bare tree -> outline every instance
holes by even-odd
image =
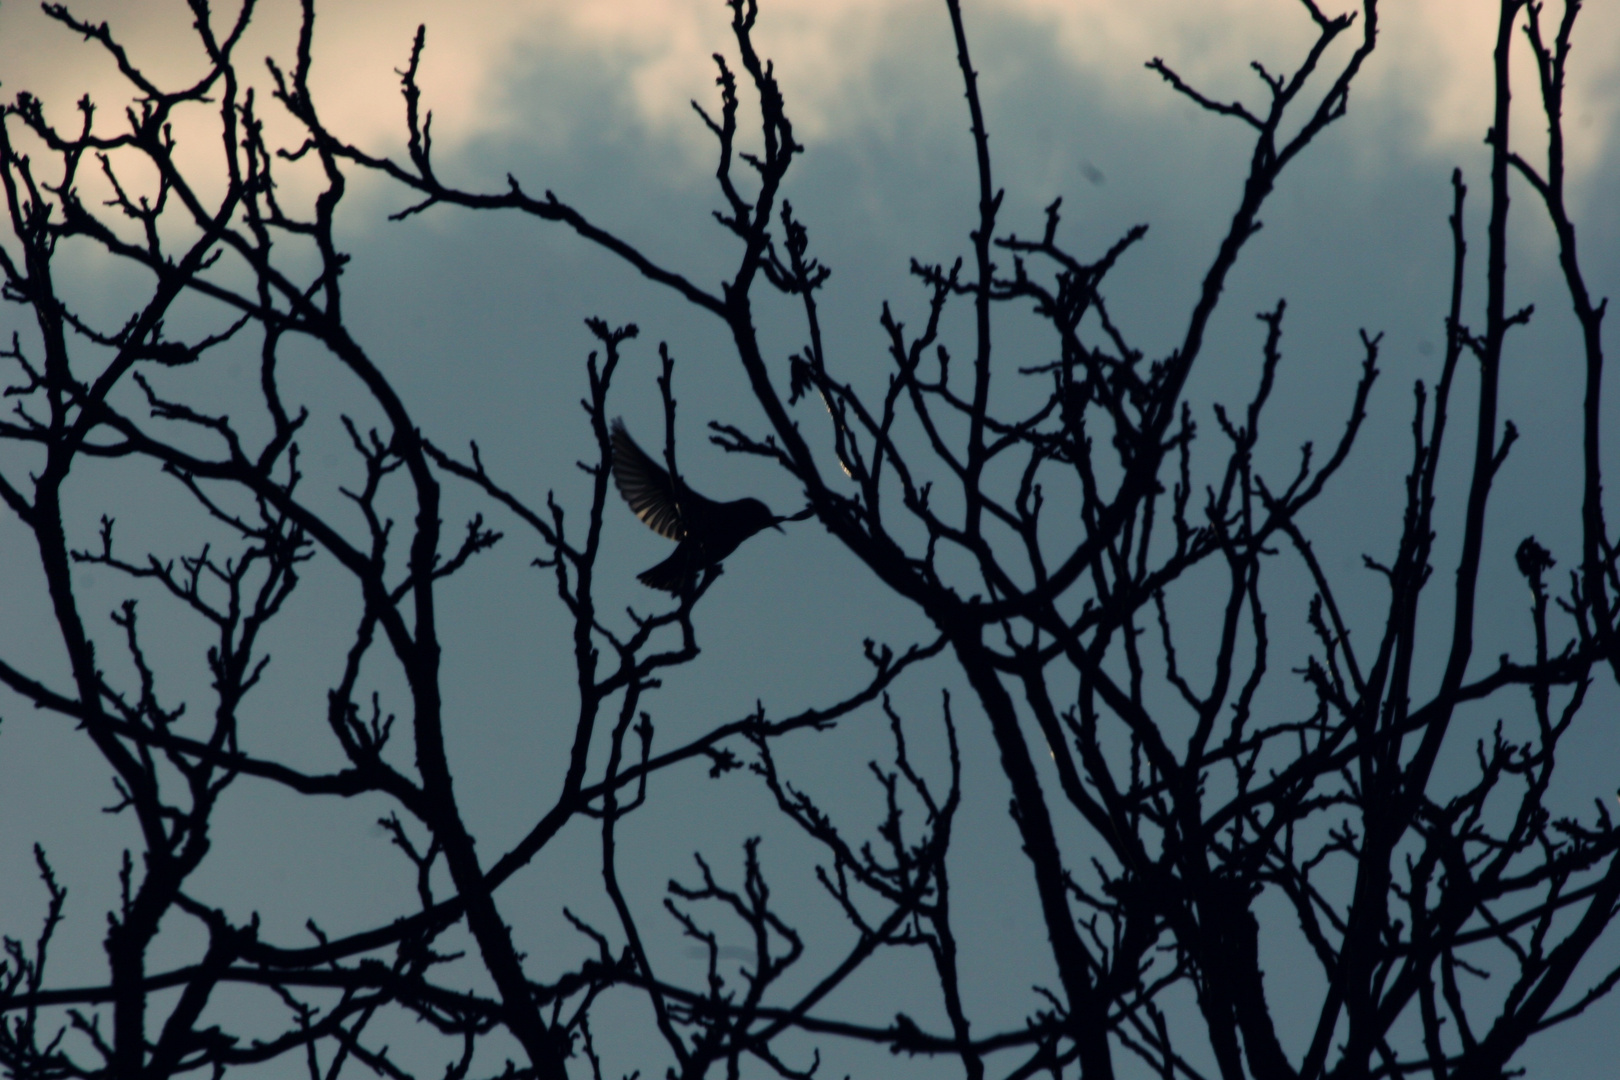
[[[911,264],[925,301],[919,326],[881,308],[891,371],[881,393],[863,393],[824,344],[819,292],[829,276],[783,189],[800,147],[771,64],[756,52],[754,0],[728,0],[736,60],[719,58],[720,109],[697,111],[715,138],[730,276],[711,288],[517,179],[487,194],[441,181],[417,79],[426,36],[419,31],[402,76],[408,140],[403,158],[374,157],[325,127],[310,92],[314,0],[305,0],[296,62],[270,68],[275,102],[301,129],[297,146],[272,147],[237,53],[255,3],[225,21],[189,0],[209,69],[195,84],[165,90],[100,26],[47,4],[50,16],[104,50],[137,95],[122,127],[98,124],[88,98],[70,125],[23,93],[0,116],[0,156],[10,231],[0,247],[5,299],[28,315],[3,354],[12,369],[0,495],[37,544],[30,561],[47,589],[66,680],[0,657],[10,691],[82,731],[111,770],[142,847],[123,864],[100,985],[65,989],[47,977],[50,948],[74,926],[45,850],[35,849],[48,915],[30,944],[8,938],[0,975],[0,1061],[13,1077],[168,1077],[284,1059],[311,1075],[477,1075],[508,1054],[505,1076],[603,1075],[600,1047],[634,1037],[591,1022],[610,995],[643,1001],[670,1076],[816,1073],[804,1043],[861,1043],[983,1077],[1500,1078],[1531,1037],[1587,1010],[1620,976],[1588,970],[1620,908],[1620,833],[1603,804],[1582,817],[1554,817],[1556,754],[1598,684],[1620,676],[1619,577],[1602,501],[1602,303],[1588,293],[1565,195],[1562,95],[1579,0],[1568,0],[1555,24],[1540,5],[1501,0],[1497,30],[1484,308],[1465,296],[1465,181],[1453,175],[1453,272],[1440,370],[1414,388],[1410,457],[1394,550],[1366,562],[1388,588],[1376,622],[1358,626],[1312,542],[1312,513],[1357,442],[1379,367],[1380,337],[1362,333],[1360,378],[1332,445],[1281,475],[1261,475],[1260,428],[1283,354],[1284,301],[1263,312],[1262,374],[1241,408],[1213,408],[1216,448],[1206,451],[1186,388],[1224,291],[1281,173],[1340,117],[1378,34],[1376,0],[1340,16],[1301,0],[1316,37],[1291,72],[1258,72],[1261,104],[1208,97],[1158,58],[1147,66],[1253,144],[1236,208],[1170,353],[1149,357],[1112,318],[1102,285],[1147,230],[1137,226],[1100,253],[1071,251],[1054,201],[1036,238],[1007,230],[960,2],[946,0],[976,156],[978,202],[969,255],[951,265]],[[872,644],[848,695],[775,718],[761,709],[674,746],[658,743],[645,707],[664,672],[695,662],[712,569],[651,615],[602,611],[595,578],[612,496],[612,383],[638,328],[591,319],[583,523],[565,518],[566,496],[533,505],[479,452],[438,446],[346,319],[335,217],[354,169],[379,171],[415,194],[400,219],[439,205],[514,212],[565,226],[725,325],[758,433],[732,412],[711,426],[719,446],[775,463],[874,583],[920,610],[937,636],[902,648]],[[519,843],[489,859],[468,826],[447,755],[439,598],[502,537],[478,514],[446,536],[443,485],[455,483],[535,544],[571,626],[576,685],[571,754],[536,766],[553,795]],[[247,785],[390,802],[384,832],[413,868],[412,913],[348,935],[276,942],[196,892],[221,802]],[[1503,350],[1532,313],[1507,303],[1509,189],[1516,174],[1542,204],[1583,340],[1580,551],[1563,553],[1487,530],[1490,499],[1517,432],[1499,413]],[[744,846],[739,877],[699,856],[693,878],[670,883],[662,924],[621,884],[616,847],[624,819],[656,801],[656,784],[695,782],[747,768],[825,860],[814,871],[850,932],[841,946],[795,928],[774,904],[756,840]],[[1058,983],[1031,995],[1024,1023],[999,1029],[974,1016],[949,882],[975,868],[949,845],[962,803],[958,724],[989,727]],[[263,639],[317,560],[356,585],[350,644],[328,679],[326,724],[342,766],[317,772],[263,754],[241,710],[267,671]],[[584,947],[572,960],[522,954],[501,888],[568,828],[597,829],[607,925],[568,912]],[[159,466],[206,521],[173,552],[124,553],[108,515],[94,537],[74,535],[71,480],[95,466]],[[886,716],[895,753],[874,771],[887,810],[863,828],[796,783],[773,746],[861,712]],[[131,600],[101,629],[74,588],[75,563],[150,584],[207,628],[209,688],[182,705],[150,650]],[[308,471],[299,450],[315,414],[285,392],[287,356],[311,347],[361,393],[375,425],[343,417],[363,485]],[[942,1023],[846,1019],[836,1007],[853,976],[893,949],[926,956]],[[933,657],[949,658],[973,695],[943,702],[944,776],[920,768],[888,688]],[[1488,552],[1506,544],[1524,578],[1534,650],[1493,664],[1475,656]],[[114,328],[75,310],[61,287],[68,241],[140,272],[142,301]],[[251,347],[259,362],[254,402],[217,412],[190,379],[217,350]],[[1548,138],[1531,153],[1509,138],[1510,44],[1526,34]],[[1282,901],[1317,968],[1280,975],[1262,967],[1261,897]],[[773,292],[799,304],[805,347],[783,359],[760,343],[755,301]],[[211,115],[225,174],[188,175],[174,134],[178,116]],[[437,1061],[392,1054],[374,1033],[390,1017],[414,1018],[443,1039]],[[652,936],[690,937],[708,958],[704,977],[689,984],[657,965]],[[163,927],[190,922],[206,943],[187,964],[154,968],[152,946]],[[1041,356],[998,355],[998,327],[1031,314],[1049,333]],[[1456,516],[1436,512],[1452,423],[1468,477]],[[1317,1003],[1307,1039],[1281,1032],[1267,993]],[[739,974],[723,965],[715,911],[745,927],[753,944]],[[663,348],[664,462],[678,482],[673,361]],[[276,176],[313,165],[322,181],[306,206],[284,202]],[[941,318],[952,303],[971,305],[973,333],[958,364]],[[403,680],[400,728],[373,691],[376,664]],[[1303,653],[1273,643],[1269,612],[1306,628]],[[1459,717],[1484,703],[1505,719],[1483,740]],[[230,983],[262,995],[249,1011],[218,1001]],[[464,938],[479,973],[474,991],[451,950]],[[748,143],[738,127],[744,93],[761,117]],[[1209,591],[1218,582],[1218,620],[1197,621]],[[288,1017],[268,1038],[246,1015]],[[125,653],[131,680],[97,657]]]

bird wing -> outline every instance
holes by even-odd
[[[668,472],[653,461],[632,439],[621,419],[615,419],[612,425],[612,470],[617,487],[633,511],[644,523],[664,537],[678,541],[685,538],[688,529],[682,519],[679,496]]]

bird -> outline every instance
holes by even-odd
[[[749,497],[723,503],[700,495],[656,463],[631,437],[621,418],[612,422],[612,471],[617,488],[634,513],[655,532],[679,543],[672,556],[638,575],[638,580],[652,589],[678,594],[688,589],[703,571],[720,568],[720,562],[750,537],[767,528],[780,529],[781,522],[806,518],[807,512],[789,517],[776,516],[763,501]]]

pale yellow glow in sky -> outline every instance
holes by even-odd
[[[686,102],[713,98],[711,52],[729,49],[725,8],[713,0],[323,0],[317,37],[317,99],[332,129],[376,150],[397,149],[402,126],[396,76],[417,23],[429,26],[429,51],[423,79],[441,147],[510,126],[516,119],[501,108],[503,84],[533,55],[562,50],[625,70],[631,96],[649,127],[700,137]],[[1277,70],[1301,54],[1311,35],[1310,22],[1291,0],[967,0],[970,30],[1010,17],[1039,25],[1077,67],[1100,74],[1118,109],[1151,112],[1171,107],[1173,100],[1140,65],[1157,54],[1213,92],[1260,98],[1247,61],[1258,58]],[[810,136],[875,121],[883,105],[869,93],[867,75],[887,50],[938,46],[944,37],[937,33],[921,46],[906,39],[905,29],[945,18],[937,0],[765,0],[759,35],[762,50],[775,59],[800,130]],[[1483,0],[1402,0],[1385,5],[1379,51],[1360,84],[1360,102],[1399,94],[1433,151],[1479,142],[1488,118],[1489,64],[1495,6]],[[32,4],[11,0],[0,6],[0,93],[32,88],[60,109],[86,89],[110,107],[116,80],[100,51],[50,27]],[[1620,112],[1620,4],[1599,1],[1583,10],[1567,110],[1571,165],[1577,178],[1597,165]],[[83,0],[71,7],[85,18],[108,19],[136,56],[161,58],[153,69],[171,77],[198,67],[179,0]],[[246,56],[291,59],[297,5],[289,0],[263,0]],[[1528,50],[1519,49],[1519,70],[1528,76]],[[1519,101],[1526,105],[1532,87],[1527,77]]]

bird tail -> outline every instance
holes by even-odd
[[[691,561],[682,550],[677,549],[670,557],[638,575],[638,580],[648,587],[678,595],[696,576]]]

